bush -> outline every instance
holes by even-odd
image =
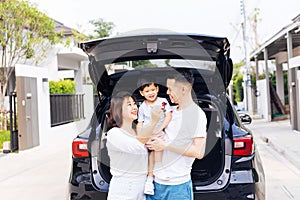
[[[8,141],[10,141],[10,131],[0,131],[0,149],[4,148],[3,147],[3,142]]]
[[[49,82],[49,86],[50,94],[75,94],[75,82],[72,80],[60,80],[56,82],[55,81],[51,81]]]

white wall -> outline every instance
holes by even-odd
[[[268,119],[268,103],[270,103],[266,101],[267,91],[266,87],[267,83],[266,84],[266,79],[262,79],[264,80],[257,80],[257,87],[258,91],[260,94],[257,98],[257,114],[263,118],[266,119]]]
[[[87,120],[90,120],[93,114],[94,110],[94,103],[93,90],[93,86],[91,85],[83,85],[82,88],[83,88],[84,98],[84,115]]]
[[[17,64],[15,67],[16,73],[16,78],[17,76],[28,77],[32,77],[37,79],[37,91],[38,103],[37,107],[39,119],[38,120],[39,126],[39,130],[40,144],[46,143],[47,137],[46,137],[49,133],[51,127],[50,110],[49,86],[49,82],[43,82],[43,78],[48,78],[48,70],[45,68],[33,67],[35,66],[21,65]]]
[[[48,76],[49,80],[59,81],[58,69],[58,65],[57,56],[58,49],[57,48],[53,48],[47,51],[47,57],[41,61],[38,65],[38,67],[45,68],[48,70]]]
[[[47,145],[49,142],[49,140],[56,140],[61,137],[74,137],[78,134],[86,129],[89,124],[92,115],[94,111],[93,94],[93,89],[92,85],[82,85],[84,96],[84,113],[85,119],[77,122],[70,123],[63,125],[51,127],[51,125],[49,87],[49,82],[43,82],[43,78],[48,78],[49,74],[47,69],[43,68],[25,65],[16,65],[16,76],[31,77],[37,78],[37,85],[38,107],[38,115],[40,145]],[[65,145],[71,145],[70,143]]]

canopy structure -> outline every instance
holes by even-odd
[[[269,77],[268,66],[268,60],[275,60],[276,66],[276,92],[283,105],[285,104],[284,91],[283,66],[286,65],[288,66],[288,87],[289,89],[288,94],[289,98],[288,102],[290,113],[290,118],[292,127],[295,131],[300,129],[300,115],[299,111],[300,105],[300,15],[292,19],[292,23],[284,27],[277,33],[258,48],[250,54],[250,61],[255,61],[257,79],[258,81],[258,70],[260,62],[263,61],[264,65],[264,71],[267,77]],[[272,98],[270,94],[270,85],[269,81],[265,81],[265,85],[261,86],[265,88],[257,88],[258,94],[260,90],[262,91],[266,91],[264,96],[260,96],[256,97],[257,102],[259,101],[259,98],[263,98],[267,103],[264,114],[262,114],[265,119],[271,120],[273,116],[272,115],[272,108],[271,106]],[[259,108],[259,104],[257,103],[256,113],[261,114],[262,111]]]

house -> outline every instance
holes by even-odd
[[[74,30],[55,20],[56,31],[63,31],[64,35],[64,40],[69,40],[70,45],[66,46],[62,44],[58,44],[54,46],[47,51],[47,56],[36,65],[33,65],[33,60],[29,60],[24,64],[16,64],[14,73],[10,81],[11,84],[8,91],[8,94],[13,91],[16,85],[17,98],[18,130],[17,134],[19,150],[23,150],[37,146],[41,144],[45,144],[57,134],[74,134],[74,136],[85,129],[88,124],[94,109],[93,96],[93,90],[92,85],[83,85],[83,74],[85,74],[88,61],[87,55],[83,51],[77,47],[77,41],[73,40],[72,35]],[[60,79],[71,79],[75,81],[76,95],[75,100],[66,100],[70,101],[73,111],[77,113],[80,112],[80,120],[75,122],[53,127],[52,125],[53,111],[52,101],[49,92],[49,81],[56,81]],[[64,113],[67,106],[57,108]],[[17,142],[10,142],[15,145]]]
[[[271,121],[273,117],[272,112],[271,102],[274,101],[274,96],[278,96],[277,104],[285,104],[285,95],[288,95],[289,112],[292,129],[300,131],[300,111],[299,113],[300,105],[300,14],[292,19],[292,23],[284,27],[259,47],[251,53],[250,58],[251,61],[255,62],[256,74],[258,74],[259,67],[263,67],[266,77],[269,77],[269,71],[270,60],[275,61],[276,67],[276,91],[275,95],[271,95],[272,93],[269,81],[265,80],[258,80],[256,100],[257,102],[257,114],[261,115],[262,117]],[[283,76],[287,67],[288,79],[288,90],[285,94],[284,87],[284,80]]]

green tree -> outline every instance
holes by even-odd
[[[53,45],[61,41],[62,33],[55,32],[55,22],[47,16],[39,11],[35,6],[27,1],[17,0],[2,0],[0,3],[0,46],[1,52],[0,59],[1,63],[0,76],[0,109],[4,110],[4,97],[8,86],[8,82],[14,69],[15,64],[20,63],[25,63],[30,59],[34,59],[37,63],[40,59],[45,57],[45,52]]]
[[[115,26],[113,22],[107,22],[102,19],[102,18],[98,18],[100,19],[97,19],[89,21],[94,27],[94,34],[88,36],[89,39],[93,39],[107,37],[111,35],[113,30]]]
[[[243,94],[243,88],[242,84],[243,82],[243,75],[241,74],[235,74],[233,77],[233,85],[235,100],[236,102],[240,102],[242,101],[244,97]]]
[[[132,67],[137,69],[140,68],[148,68],[157,67],[157,65],[152,63],[148,60],[135,60],[137,61],[132,61]]]
[[[245,62],[242,61],[238,63],[234,63],[233,68],[233,79],[232,77],[233,85],[233,94],[235,102],[241,102],[243,99],[243,85],[242,87],[243,80],[243,76],[240,72],[240,68],[243,66],[245,66]]]
[[[67,37],[64,43],[65,43],[65,46],[69,46],[67,47],[74,45],[76,45],[77,46],[79,42],[83,41],[88,39],[89,38],[85,35],[75,30],[72,30],[72,35]]]
[[[242,61],[238,63],[234,63],[233,66],[233,74],[235,75],[241,73],[239,72],[241,67],[246,65],[245,64],[245,63],[246,62]]]
[[[170,59],[166,59],[165,62],[166,66],[171,66],[170,63]]]

